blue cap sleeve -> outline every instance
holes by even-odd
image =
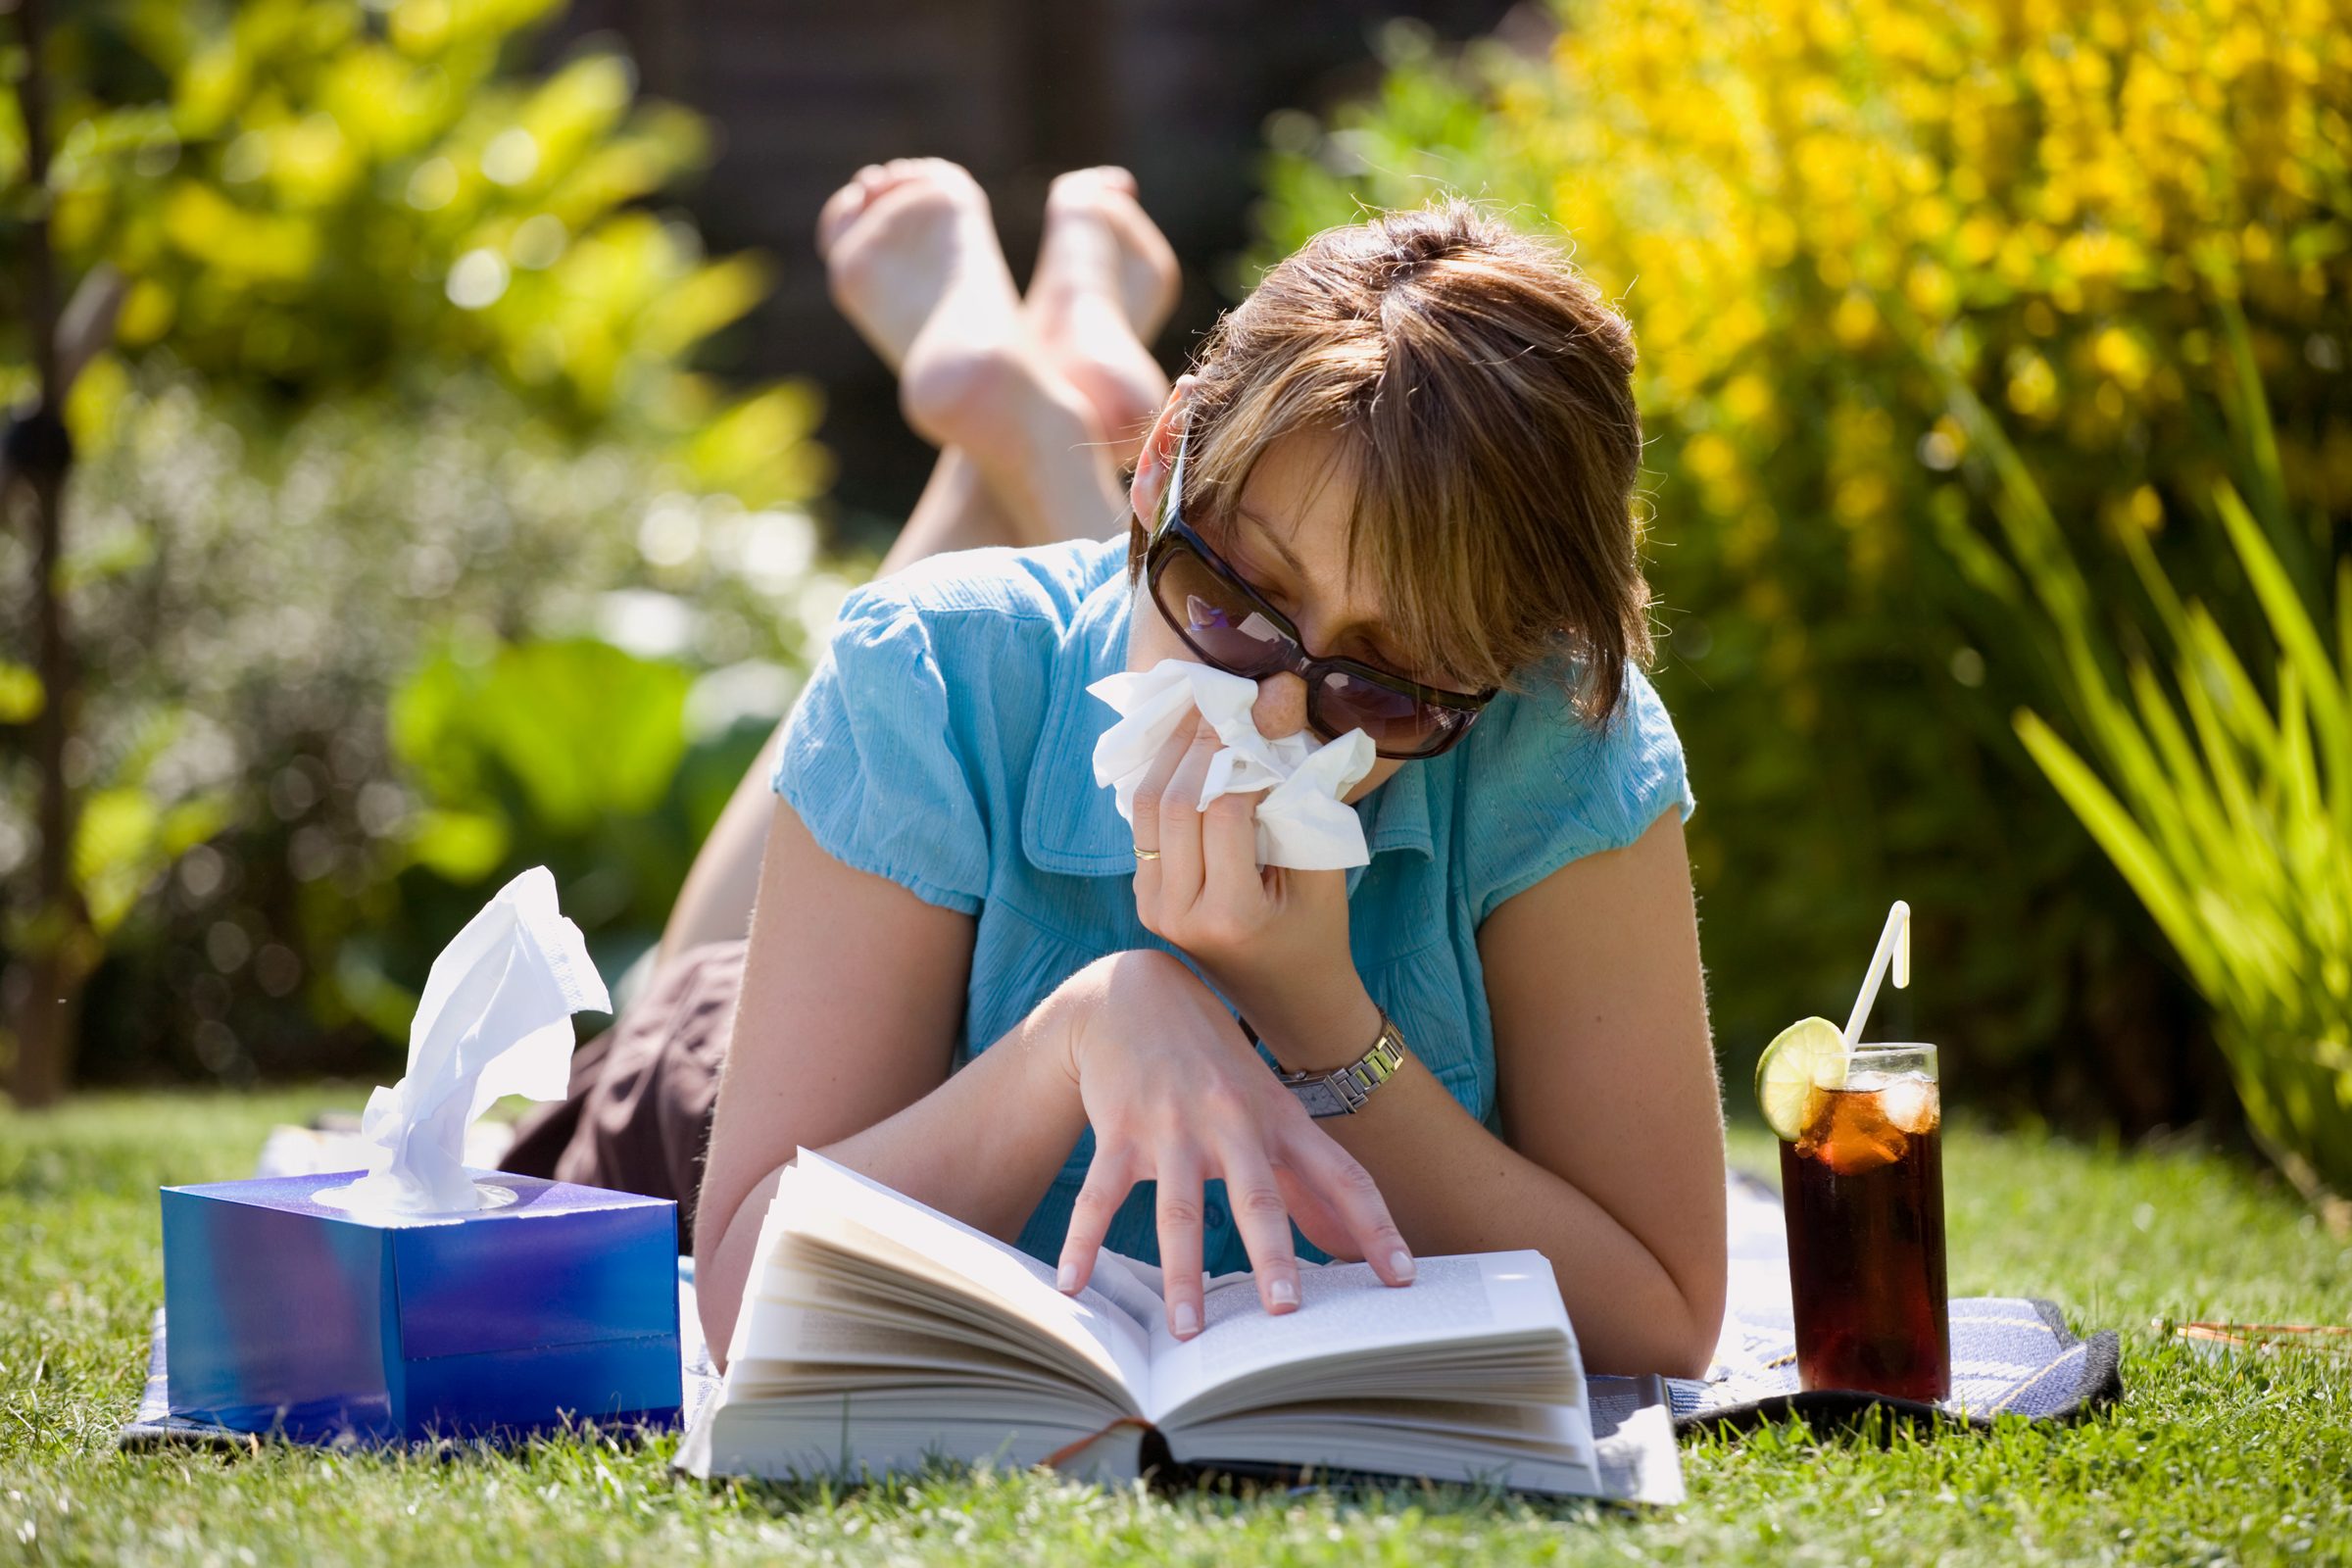
[[[1546,668],[1523,691],[1496,700],[1463,744],[1470,775],[1464,863],[1474,920],[1482,924],[1497,906],[1579,858],[1632,845],[1670,808],[1688,817],[1694,808],[1679,738],[1655,690],[1639,670],[1629,670],[1625,696],[1616,713],[1601,727],[1586,723],[1572,710],[1561,676]]]
[[[984,780],[970,762],[930,623],[905,599],[880,582],[858,589],[846,601],[819,665],[803,691],[785,735],[772,784],[829,855],[857,869],[888,878],[934,905],[968,914],[978,912],[987,891],[989,861]]]

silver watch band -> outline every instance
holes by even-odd
[[[1393,1020],[1380,1008],[1381,1028],[1373,1044],[1357,1061],[1327,1072],[1277,1072],[1278,1080],[1293,1092],[1312,1118],[1324,1118],[1356,1113],[1377,1088],[1395,1074],[1404,1060],[1404,1043]]]

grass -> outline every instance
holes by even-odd
[[[1082,1488],[1033,1474],[934,1473],[849,1492],[700,1484],[671,1474],[672,1439],[638,1446],[585,1433],[500,1454],[471,1449],[342,1455],[266,1445],[245,1454],[115,1452],[113,1434],[136,1403],[151,1309],[161,1298],[157,1185],[244,1175],[269,1124],[363,1095],[325,1089],[259,1096],[91,1097],[39,1119],[0,1110],[0,1560],[597,1564],[616,1560],[1313,1563],[1724,1561],[2352,1561],[2352,1365],[2314,1354],[2212,1360],[2163,1341],[2151,1319],[2343,1321],[2352,1316],[2352,1246],[2328,1234],[2272,1181],[2238,1163],[2195,1151],[2089,1148],[2044,1136],[1957,1126],[1947,1142],[1953,1286],[1957,1294],[2039,1294],[2060,1301],[2079,1329],[2121,1328],[2127,1396],[2119,1407],[2072,1430],[2012,1423],[1991,1435],[1872,1441],[1788,1429],[1685,1446],[1690,1500],[1674,1514],[1643,1516],[1417,1487],[1373,1495],[1165,1494]],[[1734,1157],[1768,1169],[1765,1136],[1740,1130]]]

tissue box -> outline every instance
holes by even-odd
[[[521,1433],[558,1426],[566,1417],[674,1425],[682,1401],[674,1201],[488,1171],[474,1174],[516,1195],[514,1203],[463,1215],[404,1217],[355,1214],[318,1202],[315,1195],[357,1179],[351,1171],[162,1189],[170,1409],[173,1414],[306,1440],[416,1441],[436,1437]]]

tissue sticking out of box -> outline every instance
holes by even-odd
[[[1120,672],[1097,681],[1087,690],[1122,715],[1098,741],[1093,760],[1097,783],[1113,789],[1116,808],[1132,824],[1134,796],[1165,743],[1196,708],[1224,744],[1211,760],[1198,804],[1202,809],[1222,795],[1265,791],[1254,812],[1259,865],[1312,870],[1343,869],[1368,863],[1370,856],[1359,818],[1341,798],[1371,770],[1375,746],[1361,728],[1320,745],[1305,730],[1270,740],[1257,729],[1250,712],[1259,693],[1255,682],[1188,661],[1167,659],[1149,671]]]
[[[546,1102],[565,1096],[574,1042],[572,1012],[611,1009],[611,1000],[578,928],[559,911],[555,878],[546,867],[535,867],[510,881],[436,957],[412,1025],[406,1074],[396,1086],[374,1090],[363,1114],[362,1137],[370,1147],[367,1176],[346,1187],[318,1193],[316,1200],[346,1209],[409,1214],[469,1212],[512,1198],[477,1185],[463,1160],[466,1128],[496,1100],[512,1093]]]

